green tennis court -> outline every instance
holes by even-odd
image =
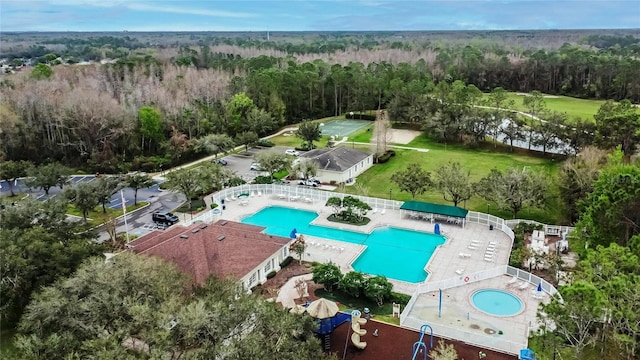
[[[321,129],[322,135],[331,136],[336,136],[337,138],[341,138],[347,136],[352,133],[373,123],[372,121],[362,120],[334,120],[321,125]]]

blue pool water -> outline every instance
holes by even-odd
[[[523,303],[517,296],[505,291],[494,289],[485,289],[474,292],[471,296],[471,302],[477,309],[491,315],[498,316],[510,316],[515,315],[521,312],[523,308]]]
[[[390,278],[413,283],[424,281],[427,275],[424,268],[430,259],[437,246],[444,244],[445,238],[439,235],[390,227],[377,228],[370,234],[362,233],[309,224],[319,215],[315,212],[274,206],[263,209],[257,213],[243,219],[241,222],[265,227],[268,234],[288,237],[294,227],[298,233],[312,236],[358,244],[366,245],[367,249],[360,255],[352,265],[355,270],[374,275],[382,275]]]

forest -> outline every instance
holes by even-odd
[[[479,111],[476,105],[493,105],[481,100],[482,92],[505,90],[567,95],[586,98],[640,101],[640,67],[638,38],[631,35],[589,35],[554,49],[524,49],[489,39],[472,38],[467,43],[418,40],[399,37],[321,35],[309,43],[278,41],[261,41],[243,36],[199,39],[206,44],[145,47],[135,38],[102,36],[76,39],[57,36],[47,41],[60,51],[43,55],[37,65],[0,78],[2,126],[0,150],[6,160],[27,160],[37,163],[55,161],[93,171],[116,172],[140,169],[150,171],[180,163],[202,155],[193,141],[208,134],[226,134],[235,138],[248,132],[263,136],[284,125],[330,116],[388,108],[393,123],[409,123],[422,130],[438,128],[439,141],[465,142],[468,138],[481,140],[491,132],[491,113]],[[108,42],[121,55],[114,64],[70,65],[65,63],[65,52],[81,47],[89,53],[98,47],[106,51]],[[576,125],[579,134],[564,135],[570,138],[581,137],[579,146],[590,145],[593,119],[559,119]],[[562,114],[546,113],[543,118],[562,118]]]

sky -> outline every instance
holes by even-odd
[[[511,30],[534,29],[599,29],[640,28],[640,0],[418,0],[409,1],[397,0],[264,0],[260,1],[238,0],[180,1],[166,0],[0,0],[0,31],[230,31],[373,31],[396,30]]]

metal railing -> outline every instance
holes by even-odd
[[[439,281],[423,283],[417,287],[410,300],[400,315],[400,326],[407,327],[418,331],[424,322],[410,315],[420,295],[441,290],[445,290],[459,286],[471,284],[504,275],[510,275],[522,281],[526,281],[534,286],[540,285],[543,291],[548,295],[552,296],[558,293],[556,288],[545,280],[537,276],[523,270],[506,265],[471,273],[464,277],[455,277]],[[464,341],[468,343],[509,353],[517,354],[519,350],[526,347],[527,342],[522,343],[510,341],[498,338],[488,337],[478,338],[477,334],[467,331],[461,329],[448,327],[440,324],[432,324],[434,330],[434,334],[447,338]],[[523,338],[527,339],[528,334],[523,334]]]
[[[515,228],[518,224],[523,223],[538,225],[542,226],[544,231],[546,235],[553,235],[560,236],[561,234],[566,232],[568,234],[575,230],[575,228],[570,226],[550,225],[538,222],[533,220],[519,219],[513,219],[511,220],[506,220],[506,224],[511,228]]]

